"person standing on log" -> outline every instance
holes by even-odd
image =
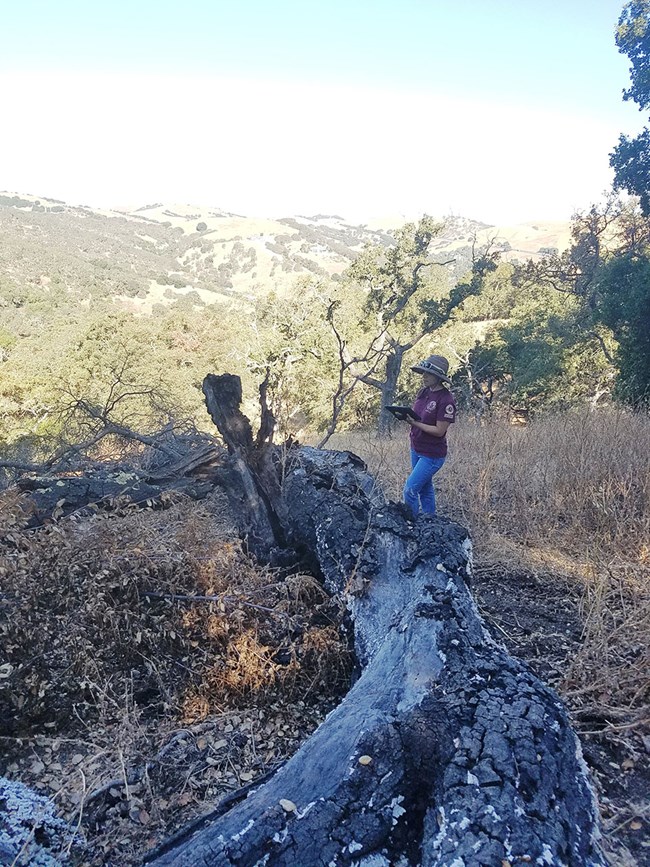
[[[432,355],[410,369],[422,374],[423,386],[417,395],[412,408],[419,420],[408,416],[404,418],[411,425],[410,438],[412,472],[406,481],[403,493],[404,500],[416,517],[420,509],[427,514],[436,514],[435,492],[432,481],[433,477],[443,466],[447,453],[446,431],[456,418],[456,405],[453,395],[446,386],[450,383],[448,376],[449,361],[442,355]]]

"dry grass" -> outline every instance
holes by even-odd
[[[614,726],[642,726],[650,715],[650,472],[650,418],[611,409],[595,411],[570,411],[517,427],[497,419],[480,426],[466,420],[456,424],[450,435],[450,457],[436,481],[439,511],[468,526],[473,536],[477,564],[565,577],[581,588],[584,628],[582,648],[568,668],[561,689],[574,708],[586,716],[595,709]],[[401,500],[401,488],[409,470],[406,434],[379,441],[370,435],[339,435],[333,447],[351,449],[365,459],[391,498]]]
[[[342,604],[330,599],[314,578],[303,574],[286,575],[254,563],[243,553],[222,494],[217,491],[200,504],[170,494],[161,508],[140,509],[115,501],[114,510],[82,518],[63,518],[35,531],[24,528],[31,514],[25,498],[8,490],[0,498],[0,772],[54,798],[58,813],[85,833],[90,845],[79,856],[87,864],[141,864],[143,853],[220,798],[277,767],[295,751],[349,688],[352,658]]]
[[[196,504],[182,499],[162,510],[123,510],[77,521],[66,519],[35,531],[20,530],[26,518],[20,499],[7,495],[0,504],[0,569],[4,604],[0,610],[0,634],[3,643],[0,706],[6,732],[26,734],[46,726],[51,732],[69,728],[71,719],[83,725],[98,721],[107,724],[121,714],[126,694],[151,714],[174,709],[193,722],[210,712],[277,699],[298,700],[317,686],[344,690],[351,661],[346,635],[341,632],[341,612],[312,577],[305,575],[284,576],[258,566],[243,554],[230,526],[221,527],[215,519],[215,503]]]

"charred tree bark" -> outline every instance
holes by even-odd
[[[226,490],[250,550],[261,558],[271,558],[274,551],[286,548],[286,510],[280,489],[278,468],[279,450],[274,450],[271,443],[275,420],[266,403],[266,380],[260,385],[261,426],[254,440],[249,420],[240,411],[241,383],[238,377],[227,374],[221,376],[208,375],[203,384],[208,411],[223,437],[228,452],[211,437],[201,434],[181,435],[161,433],[145,438],[151,449],[152,462],[139,461],[135,464],[95,464],[79,459],[78,464],[11,466],[26,473],[15,482],[15,489],[27,498],[26,511],[30,526],[37,526],[50,519],[56,519],[91,508],[112,507],[117,504],[142,504],[158,500],[165,491],[173,490],[197,499],[204,497],[213,490],[216,482]]]
[[[385,407],[394,403],[397,389],[397,385],[402,366],[404,353],[411,346],[405,347],[398,345],[394,345],[391,349],[391,353],[387,358],[386,365],[385,378],[381,390],[381,404],[378,425],[378,433],[385,434],[390,432],[394,426],[394,418],[390,413],[385,410]]]
[[[247,524],[246,531],[249,547],[258,557],[269,557],[274,548],[287,548],[285,529],[287,520],[286,509],[281,490],[271,442],[274,425],[274,419],[266,403],[266,379],[260,388],[260,400],[262,415],[261,427],[254,442],[250,421],[240,410],[242,395],[240,378],[230,374],[216,375],[210,374],[205,377],[202,387],[208,412],[227,445],[235,475],[239,482],[239,490],[233,491],[232,485],[227,486],[229,494],[239,497],[238,505]]]
[[[38,526],[51,519],[58,519],[74,513],[82,513],[90,508],[101,509],[121,503],[143,504],[158,500],[167,490],[182,493],[194,499],[201,499],[214,490],[214,469],[224,462],[225,451],[212,440],[202,436],[175,443],[175,450],[167,448],[163,458],[147,468],[128,464],[94,464],[90,466],[81,465],[71,472],[65,469],[48,471],[46,467],[32,466],[31,472],[20,477],[12,488],[26,498],[25,514],[29,516],[29,526]]]
[[[319,865],[489,867],[524,864],[603,865],[599,850],[595,802],[578,744],[559,698],[493,641],[484,628],[467,587],[472,550],[465,530],[449,521],[424,516],[414,522],[402,506],[384,501],[359,460],[347,454],[299,449],[286,469],[283,488],[287,538],[294,546],[310,552],[329,590],[344,595],[354,622],[356,652],[362,673],[348,695],[297,753],[270,781],[248,793],[246,799],[182,840],[177,837],[155,855],[155,865],[306,867]]]

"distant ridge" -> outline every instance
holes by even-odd
[[[0,194],[0,227],[3,233],[3,246],[0,252],[0,277],[11,284],[47,282],[55,274],[64,274],[69,290],[87,298],[90,287],[134,312],[151,313],[155,307],[187,298],[194,304],[231,303],[234,297],[247,298],[272,291],[281,294],[292,291],[298,277],[338,279],[367,243],[391,246],[395,231],[407,221],[405,217],[373,218],[364,223],[351,223],[338,214],[295,215],[276,218],[241,216],[214,206],[160,201],[118,210],[94,208],[31,194],[4,192]],[[536,259],[567,247],[570,240],[570,223],[544,221],[496,227],[463,216],[437,217],[445,226],[430,245],[434,258],[448,258],[452,252],[458,272],[468,267],[473,245],[490,243],[506,261]],[[22,269],[14,267],[19,257]]]
[[[344,218],[340,216],[336,215],[317,214],[312,216],[299,215],[302,219],[306,219],[311,221],[330,220],[336,220],[342,222]]]

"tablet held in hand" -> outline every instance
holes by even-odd
[[[384,408],[390,412],[399,420],[405,420],[407,416],[415,420],[421,420],[419,415],[416,413],[408,406],[389,405]]]

